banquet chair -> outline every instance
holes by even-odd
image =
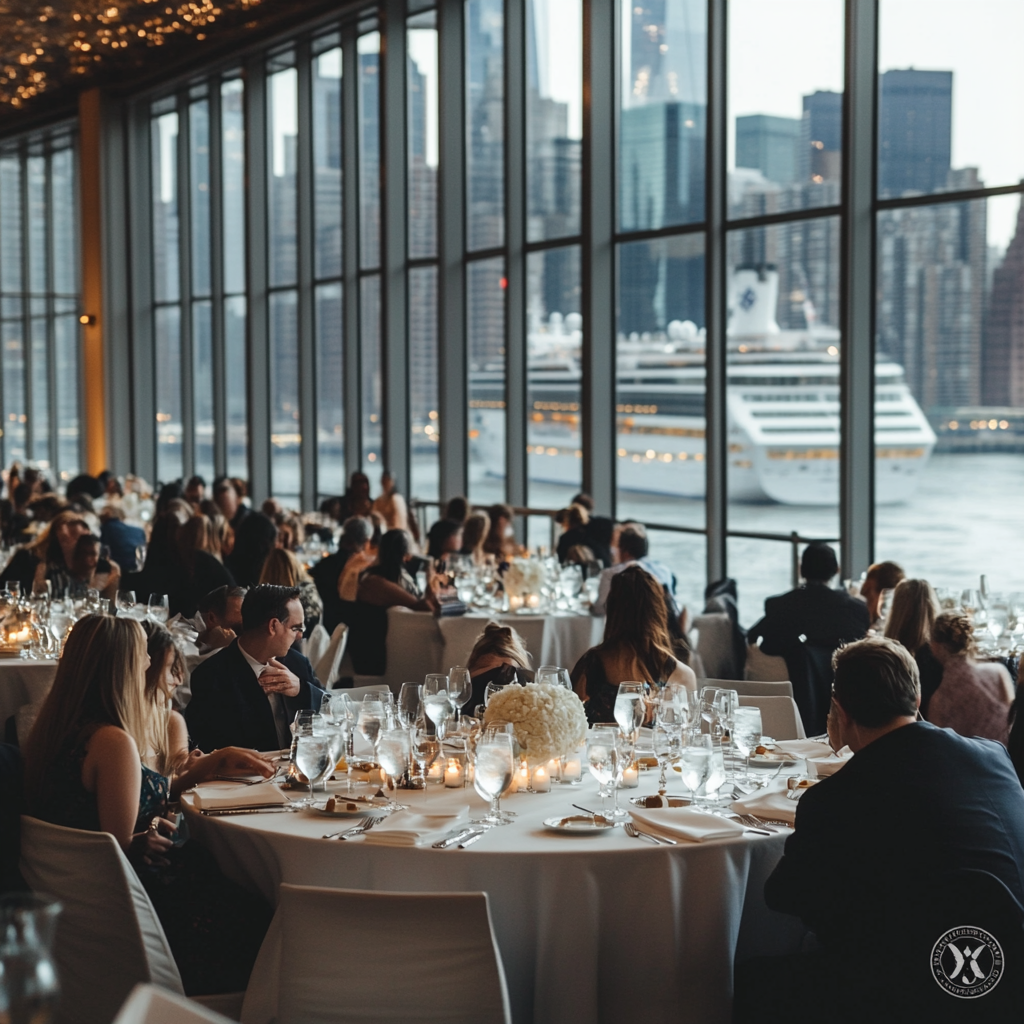
[[[320,622],[313,627],[309,637],[302,642],[302,653],[315,667],[325,652],[330,642],[331,636]]]
[[[136,985],[112,1024],[230,1024],[231,1018],[210,1010],[194,1001],[153,985],[140,983]]]
[[[347,646],[348,636],[348,625],[341,623],[336,626],[320,656],[316,659],[310,657],[316,677],[324,689],[329,689],[338,679],[340,675],[340,667]],[[323,629],[319,624],[317,628]]]
[[[370,685],[339,689],[334,691],[337,695],[346,696],[355,701],[361,701],[367,694],[373,692],[375,693],[386,692],[390,689],[383,682]]]
[[[359,891],[281,884],[276,914],[253,971],[240,1018],[246,1024],[364,1024],[368,1021],[393,1021],[402,1024],[510,1024],[511,1016],[503,969],[493,931],[486,893],[394,893]],[[360,949],[380,952],[360,958],[358,970],[325,970],[322,959],[309,954],[347,933],[360,935]]]
[[[787,680],[783,681],[764,681],[740,680],[738,681],[729,681],[729,686],[742,696],[780,696],[793,697],[792,683]]]
[[[742,666],[736,665],[733,647],[733,625],[730,617],[725,611],[698,615],[694,618],[693,627],[697,634],[695,652],[700,655],[704,669],[708,676],[715,678],[725,678],[738,677],[742,671]]]
[[[806,734],[799,710],[792,696],[751,696],[740,694],[739,703],[741,707],[756,707],[760,709],[762,721],[762,733],[778,740],[805,739]]]
[[[758,645],[748,645],[744,676],[745,680],[760,681],[789,681],[789,670],[785,659],[780,656],[774,656],[763,653]]]
[[[183,996],[182,982],[163,929],[146,892],[116,840],[109,834],[68,828],[25,816],[21,818],[21,872],[32,890],[57,898],[64,907],[58,921],[54,952],[61,985],[61,998],[55,1024],[109,1024],[136,983],[151,983]],[[240,1003],[240,992],[225,995],[197,997],[197,1002],[230,1014]]]

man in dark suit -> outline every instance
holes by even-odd
[[[765,654],[781,656],[786,660],[795,698],[808,735],[818,735],[824,731],[831,684],[831,660],[833,652],[842,644],[865,637],[870,626],[869,613],[865,603],[841,590],[833,590],[829,584],[838,571],[838,563],[834,550],[826,544],[817,542],[808,545],[802,554],[801,569],[804,585],[784,594],[768,598],[765,602],[765,616],[748,631],[748,642],[761,648]]]
[[[844,974],[859,975],[862,988],[879,965],[871,961],[901,930],[900,914],[910,892],[934,889],[937,903],[943,899],[942,881],[955,871],[975,868],[996,877],[1024,904],[1024,794],[1005,747],[990,740],[965,738],[917,719],[920,694],[918,669],[914,658],[896,641],[875,636],[845,647],[835,655],[835,684],[828,729],[833,747],[849,746],[855,756],[839,771],[806,791],[797,805],[794,833],[786,840],[785,854],[765,884],[765,900],[770,909],[798,916],[817,936],[820,949],[813,955],[755,960],[737,982],[737,1001],[761,1021],[774,978],[785,996],[781,1015],[792,1022],[806,1019],[794,1008],[793,989],[803,983],[812,1020],[835,1019],[816,1000]],[[832,998],[844,997],[849,991],[832,991]]]
[[[323,558],[310,568],[310,572],[321,598],[323,609],[323,624],[328,633],[332,634],[337,625],[346,621],[346,607],[339,594],[339,587],[342,575],[350,558],[354,555],[361,555],[366,552],[373,534],[373,524],[369,519],[361,516],[352,516],[344,521],[337,552]]]
[[[191,677],[192,696],[185,713],[190,735],[197,747],[206,752],[228,746],[238,746],[260,750],[282,749],[291,745],[290,725],[297,710],[319,710],[324,692],[319,686],[309,660],[291,647],[297,637],[301,637],[305,622],[298,589],[262,584],[248,591],[242,605],[242,632],[236,640],[196,668]]]

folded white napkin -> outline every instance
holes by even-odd
[[[829,744],[814,740],[787,740],[776,742],[777,748],[785,753],[797,758],[826,757],[832,754],[832,750]]]
[[[733,802],[729,807],[734,811],[741,814],[752,814],[768,820],[784,821],[791,825],[795,822],[797,802],[786,797],[786,790],[775,787],[749,796],[741,800]]]
[[[439,840],[458,827],[468,822],[469,812],[468,807],[464,807],[456,812],[429,814],[416,813],[411,811],[396,811],[383,822],[364,833],[363,841],[370,844],[403,847],[427,846]]]
[[[284,805],[289,802],[287,796],[276,784],[268,783],[253,785],[228,783],[224,784],[206,784],[198,786],[195,790],[194,804],[198,810],[225,809],[240,809],[271,805]]]
[[[847,745],[837,752],[831,753],[827,756],[813,757],[807,757],[806,762],[809,776],[824,777],[832,775],[837,771],[853,757],[853,753]]]
[[[632,811],[631,816],[639,829],[673,838],[696,842],[735,837],[744,833],[745,827],[735,822],[709,813],[683,808],[647,808]]]

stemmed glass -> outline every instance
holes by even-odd
[[[619,727],[629,744],[629,754],[631,761],[634,756],[640,729],[647,715],[647,699],[650,688],[646,682],[628,681],[620,683],[614,706],[614,715]]]
[[[326,735],[298,735],[296,743],[296,765],[309,782],[309,797],[301,802],[305,807],[313,804],[313,793],[315,784],[325,777],[332,767],[331,761],[330,740]]]
[[[447,723],[454,711],[449,697],[447,676],[439,674],[427,674],[422,690],[422,700],[425,713],[435,725],[437,732],[438,739],[443,742],[446,732]]]
[[[696,729],[685,738],[680,753],[681,781],[690,793],[691,802],[696,802],[696,793],[707,780],[710,772],[712,750],[712,739],[710,735],[699,733]]]
[[[404,809],[408,805],[402,805],[395,800],[393,794],[397,790],[400,778],[409,769],[411,754],[409,732],[404,728],[400,726],[383,729],[379,734],[376,746],[377,759],[388,778],[388,809],[392,811]]]
[[[357,723],[358,730],[365,740],[371,747],[375,748],[377,740],[385,722],[385,713],[382,701],[368,693],[359,708]]]
[[[470,700],[472,696],[472,681],[470,671],[462,666],[454,666],[449,669],[447,678],[449,698],[455,710],[456,723],[458,723],[461,714],[461,710]]]
[[[419,717],[421,708],[420,684],[413,682],[404,682],[401,687],[397,702],[397,710],[398,720],[407,728],[411,728]]]
[[[422,786],[426,791],[427,779],[427,772],[430,766],[436,759],[441,749],[441,744],[436,735],[426,728],[426,723],[421,718],[411,731],[412,755],[418,769]]]
[[[560,686],[571,691],[572,687],[568,670],[557,666],[541,666],[537,671],[535,677],[535,682],[539,684],[544,683],[550,685]]]
[[[166,624],[169,617],[169,602],[168,595],[164,594],[150,594],[146,613],[148,618],[157,623]]]
[[[744,778],[750,778],[750,754],[760,741],[762,732],[762,725],[760,709],[755,707],[737,707],[733,713],[732,740],[737,753],[744,758]]]
[[[659,705],[652,735],[654,752],[660,766],[659,792],[664,794],[667,784],[667,771],[670,762],[679,757],[683,730],[686,725],[686,715],[675,705],[671,703]]]
[[[474,785],[479,795],[490,801],[489,811],[483,818],[475,819],[473,823],[494,826],[506,825],[512,819],[500,810],[500,796],[510,786],[514,770],[514,762],[512,738],[506,731],[488,729],[477,740],[475,755]]]
[[[610,723],[600,723],[592,726],[587,738],[586,750],[589,770],[598,782],[604,816],[610,820],[627,817],[627,812],[618,809],[617,784],[621,777],[628,754],[627,741],[617,726]],[[613,806],[611,811],[607,811],[608,795],[612,794]]]
[[[136,595],[135,591],[119,591],[116,600],[116,607],[119,614],[125,617],[135,617],[136,609]]]
[[[333,773],[345,753],[347,746],[349,726],[348,717],[342,706],[341,699],[337,699],[329,693],[324,695],[321,704],[321,711],[325,724],[325,733],[329,740],[332,766],[330,771]],[[347,772],[345,780],[348,784]]]

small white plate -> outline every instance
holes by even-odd
[[[336,799],[335,810],[331,811],[326,809],[326,801],[318,802],[307,808],[311,812],[323,816],[341,818],[351,818],[365,816],[369,814],[379,814],[384,808],[386,804],[371,804],[364,801],[349,801],[339,797]]]
[[[600,821],[589,815],[570,815],[562,817],[554,817],[544,820],[543,824],[546,829],[563,834],[582,835],[597,835],[611,830],[616,827],[614,823],[604,820]]]

